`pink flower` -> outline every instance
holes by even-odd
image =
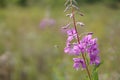
[[[70,55],[74,55],[78,56],[82,53],[83,54],[87,54],[90,60],[90,64],[95,64],[96,65],[100,64],[99,51],[98,45],[97,42],[97,38],[92,38],[92,34],[88,34],[83,37],[80,41],[80,43],[76,43],[73,41],[71,40],[76,39],[76,31],[73,29],[69,29],[67,32],[68,37],[66,43],[66,47],[64,48],[64,52],[70,54]],[[75,58],[74,61],[75,61],[74,66],[77,70],[80,65],[80,63],[75,62],[78,61],[83,61],[81,59]]]
[[[49,26],[54,26],[56,22],[54,19],[50,18],[46,18],[42,20],[41,19],[40,26],[42,28]]]
[[[77,71],[80,67],[80,65],[83,69],[87,67],[86,66],[84,60],[81,58],[73,58],[74,63],[73,66]]]

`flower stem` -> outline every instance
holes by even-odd
[[[80,40],[77,29],[75,18],[74,9],[72,6],[72,17],[74,26],[77,36],[77,40],[80,45]],[[90,80],[92,80],[91,77],[90,72],[88,68],[84,54],[82,52],[82,56],[84,60],[86,66],[86,70]]]

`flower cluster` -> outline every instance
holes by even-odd
[[[75,16],[76,12],[77,13],[81,16],[83,16],[83,15],[80,11],[78,7],[76,6],[77,4],[76,0],[66,0],[66,4],[65,2],[66,7],[65,12],[69,10],[71,10],[71,13],[70,13],[65,16],[69,16],[70,18],[71,20],[72,18],[72,22],[68,22],[70,23],[65,26],[61,28],[65,31],[68,36],[66,41],[66,45],[64,49],[64,52],[70,55],[78,56],[75,58],[73,58],[73,62],[74,62],[73,66],[77,71],[79,68],[86,69],[89,79],[90,80],[98,80],[98,77],[97,79],[98,75],[96,69],[96,67],[98,67],[100,63],[99,50],[97,42],[97,38],[92,38],[93,33],[92,32],[88,33],[84,32],[86,33],[83,33],[79,36],[77,28],[77,26],[79,26],[83,27],[84,25],[85,24],[81,22],[77,22]],[[89,68],[89,65],[94,65],[94,67],[91,75]],[[71,27],[71,23],[72,25],[74,27]]]
[[[75,41],[77,38],[77,34],[75,29],[73,27],[72,29],[68,29],[66,32],[68,36],[66,43],[66,47],[64,48],[64,52],[70,54],[71,55],[80,56],[81,54],[86,55],[86,56],[89,60],[89,64],[92,64],[99,65],[100,61],[99,55],[99,51],[97,42],[97,38],[92,38],[92,33],[89,33],[82,38],[79,42],[75,42]],[[86,65],[84,60],[81,58],[73,58],[74,63],[73,67],[78,70],[80,67],[81,64],[82,68],[85,68]]]

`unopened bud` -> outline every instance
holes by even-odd
[[[91,35],[93,34],[93,32],[89,32],[86,34]]]
[[[77,22],[76,24],[81,26],[82,28],[85,24],[81,22]]]
[[[67,17],[68,15],[71,19],[73,16],[73,14],[71,12],[70,14],[66,14]]]
[[[70,25],[71,23],[68,24],[62,27],[62,29],[67,29]]]

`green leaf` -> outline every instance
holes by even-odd
[[[75,5],[73,3],[72,7],[73,7],[77,10],[79,10],[79,8]]]
[[[98,75],[98,71],[95,71],[93,74],[93,80],[99,80]]]
[[[65,12],[70,9],[71,5],[70,4],[65,8],[64,12]]]
[[[94,66],[92,73],[92,76],[93,80],[98,80],[98,68],[97,70],[98,66]]]
[[[73,4],[78,5],[76,1],[77,0],[73,0]]]
[[[98,70],[100,66],[102,63],[100,63],[100,64],[96,66],[96,64],[94,67],[92,73],[92,79],[95,80],[99,80],[98,74]]]

